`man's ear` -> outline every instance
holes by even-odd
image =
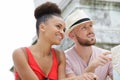
[[[72,39],[74,38],[74,34],[75,33],[71,32],[67,35]]]
[[[46,27],[44,23],[41,23],[39,26],[39,30],[43,32],[44,32]]]

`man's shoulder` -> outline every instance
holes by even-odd
[[[71,47],[67,49],[63,52],[66,54],[68,54],[72,52],[73,51],[73,47]]]
[[[101,48],[101,47],[96,46],[92,46],[93,51],[96,53],[102,53],[108,51],[109,51],[109,50]]]
[[[115,50],[120,49],[120,45],[118,45],[112,48],[110,48]]]

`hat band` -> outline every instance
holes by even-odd
[[[84,18],[82,19],[81,19],[76,22],[72,25],[71,24],[70,28],[75,25],[83,22],[91,20],[88,18]]]

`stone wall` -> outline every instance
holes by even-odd
[[[99,0],[73,0],[66,8],[65,10],[64,8],[63,15],[64,19],[73,11],[77,8],[82,9],[95,21],[94,28],[96,36],[97,42],[96,46],[103,47],[101,48],[109,49],[110,51],[111,47],[113,47],[119,44],[120,44],[120,19],[119,21],[120,17],[119,15],[120,13],[120,2],[115,2],[109,1],[107,2]],[[58,46],[60,48],[64,50],[68,48],[72,45],[73,45],[73,42],[67,38],[65,38],[61,44],[62,45]]]
[[[49,1],[56,2],[62,10],[62,15],[64,19],[77,8],[82,9],[94,20],[95,20],[94,28],[96,36],[97,41],[96,46],[97,46],[107,49],[111,49],[111,47],[113,47],[119,44],[120,44],[120,19],[119,21],[120,17],[119,15],[120,13],[120,1],[118,0],[58,0],[60,1],[56,0],[34,0],[35,6],[35,7],[46,1]],[[65,37],[66,38],[62,41],[61,45],[57,46],[57,47],[62,49],[64,50],[68,48],[73,45],[73,43],[69,38]]]

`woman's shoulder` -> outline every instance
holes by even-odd
[[[14,56],[20,55],[21,51],[22,52],[21,48],[16,48],[13,52],[13,56],[16,55]]]
[[[19,47],[21,48],[17,48],[14,50],[12,55],[13,61],[25,60],[26,58],[26,56],[23,50],[23,47]]]
[[[23,49],[22,51],[23,48],[21,47],[19,48],[14,49],[13,54],[14,55],[19,55],[23,53]]]
[[[63,50],[58,49],[54,48],[56,55],[59,61],[64,60],[65,59],[65,55]]]
[[[58,49],[54,48],[56,55],[60,56],[64,56],[65,55],[63,50]]]

